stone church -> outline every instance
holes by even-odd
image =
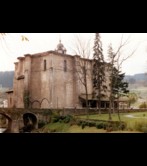
[[[27,54],[22,57],[18,57],[18,62],[15,63],[15,71],[13,83],[13,90],[7,92],[8,96],[8,107],[21,108],[27,107],[32,108],[81,108],[85,106],[85,89],[79,77],[80,72],[79,64],[85,62],[87,63],[88,71],[87,80],[89,105],[91,104],[94,108],[96,105],[95,101],[92,97],[93,88],[92,83],[92,66],[93,61],[89,59],[84,59],[77,55],[68,55],[64,46],[60,41],[55,51],[49,51],[41,53],[33,54]],[[105,98],[105,108],[107,103],[107,101]],[[107,80],[108,85],[109,80]]]

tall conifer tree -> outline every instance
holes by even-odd
[[[105,65],[103,52],[101,38],[99,33],[96,33],[95,36],[95,38],[93,50],[94,52],[93,57],[94,61],[93,66],[93,86],[94,90],[93,94],[97,99],[97,108],[99,108],[99,114],[101,110],[101,100],[103,96],[104,98],[105,94],[106,93],[104,93],[107,87],[106,87],[104,83],[105,83]]]

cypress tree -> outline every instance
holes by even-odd
[[[97,102],[98,106],[97,108],[99,108],[99,114],[101,111],[101,101],[102,97],[105,97],[105,93],[104,93],[107,87],[106,86],[104,83],[105,83],[105,65],[103,52],[101,38],[99,33],[96,33],[95,36],[93,51],[94,51],[93,58],[94,62],[93,63],[93,89],[94,89],[93,93],[93,97],[96,98],[97,98]]]

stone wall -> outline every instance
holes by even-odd
[[[82,108],[82,104],[79,98],[80,94],[85,94],[85,88],[82,82],[79,80],[79,74],[82,79],[83,75],[79,73],[82,71],[81,64],[86,64],[86,69],[88,69],[87,82],[88,94],[92,94],[93,90],[92,83],[92,60],[82,58],[77,55],[73,56],[65,54],[58,53],[54,51],[47,51],[47,52],[35,54],[32,55],[28,54],[24,55],[24,57],[18,57],[19,61],[15,63],[15,70],[13,88],[13,103],[14,103],[13,107],[20,108],[24,108],[25,104],[24,103],[24,94],[28,93],[28,97],[32,104],[31,105],[32,108],[52,108],[56,109],[61,108],[59,109],[66,108]],[[106,84],[109,85],[109,75],[106,67],[107,79]],[[9,108],[13,106],[9,104]],[[108,92],[107,93],[108,96]]]
[[[0,112],[1,112],[12,115],[18,114],[19,115],[24,115],[22,114],[27,113],[29,112],[37,115],[38,116],[42,117],[43,116],[49,115],[53,112],[57,114],[64,115],[69,115],[67,114],[74,115],[79,115],[86,114],[86,109],[73,109],[75,108],[71,109],[28,109],[18,108],[20,109],[16,108],[0,108]],[[146,112],[147,110],[147,109],[120,109],[119,112],[121,113],[142,112]],[[89,109],[88,113],[93,114],[97,113],[99,112],[95,109]],[[103,109],[102,108],[101,113],[108,113],[108,110]]]
[[[34,100],[41,102],[41,108],[60,108],[69,107],[67,108],[74,107],[81,107],[81,103],[78,97],[82,94],[85,93],[85,89],[83,85],[80,81],[77,73],[80,69],[79,67],[79,63],[83,63],[83,60],[87,62],[89,71],[87,83],[88,87],[88,93],[92,93],[92,79],[90,73],[92,69],[92,65],[91,61],[87,59],[87,60],[80,58],[80,56],[72,56],[64,54],[65,55],[51,51],[32,55],[27,54],[22,57],[18,57],[19,62],[15,63],[14,88],[13,86],[14,91],[13,96],[14,94],[14,107],[19,108],[24,108],[24,93],[28,91],[29,97],[31,102],[36,101]],[[37,102],[33,104],[32,108],[40,108]]]

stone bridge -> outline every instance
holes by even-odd
[[[1,119],[3,116],[5,120],[6,118],[6,128],[5,133],[19,133],[21,129],[31,130],[39,128],[38,127],[38,122],[41,121],[49,122],[51,117],[52,111],[47,109],[25,109],[5,108],[0,108],[0,114]],[[0,125],[0,127],[4,127],[2,126]]]
[[[87,114],[87,110],[86,112],[85,109],[68,108],[58,109],[26,109],[8,108],[0,108],[0,118],[5,117],[5,118],[7,122],[7,128],[5,132],[10,133],[19,133],[23,127],[23,129],[27,128],[30,130],[37,129],[38,127],[38,122],[41,121],[50,122],[51,118],[51,116],[53,112],[60,115],[82,115]],[[118,111],[121,113],[125,113],[138,112],[143,112],[147,111],[147,109],[123,109]],[[91,114],[95,114],[99,112],[95,109],[89,109],[88,113]],[[108,113],[108,110],[101,110],[101,113]],[[2,127],[0,123],[0,128],[4,127],[3,126]],[[0,121],[1,123],[1,118]]]

